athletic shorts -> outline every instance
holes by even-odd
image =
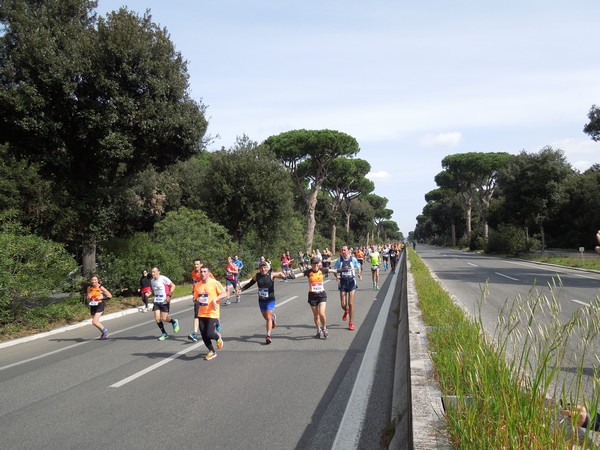
[[[233,286],[231,287],[236,288],[237,284],[237,280],[235,278],[232,280],[226,279],[226,287],[229,286]]]
[[[325,303],[327,301],[327,297],[324,295],[318,294],[314,294],[310,292],[308,294],[308,302],[312,307],[317,306],[321,303]]]
[[[383,260],[386,261],[390,260],[389,259],[389,255],[387,256],[383,256]]]
[[[258,300],[260,311],[263,312],[263,313],[267,311],[273,311],[275,307],[276,301],[275,299],[269,299],[264,301],[262,300]]]
[[[374,272],[378,270],[379,268],[379,266],[377,265],[373,266],[371,266],[371,270]]]
[[[361,266],[362,264],[363,266],[364,260],[365,259],[359,258],[358,258],[357,260]]]
[[[357,284],[355,278],[342,278],[340,281],[339,286],[338,288],[340,292],[351,292],[357,289]]]
[[[165,302],[163,303],[153,303],[153,311],[159,311],[168,313],[169,312],[170,304],[171,303]]]
[[[105,307],[105,303],[104,302],[100,302],[98,305],[90,306],[90,312],[92,316],[96,314],[97,313],[101,313],[103,312]]]

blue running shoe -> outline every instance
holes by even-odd
[[[179,325],[179,321],[176,319],[175,318],[173,325],[173,332],[176,333],[178,332],[180,328]]]

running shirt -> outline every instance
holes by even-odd
[[[326,268],[322,268],[315,272],[311,269],[306,270],[302,273],[308,278],[309,282],[309,295],[315,297],[315,296],[322,297],[326,297],[326,293],[324,287],[324,275],[330,271]]]
[[[376,251],[374,251],[369,254],[370,262],[371,266],[378,266],[379,264],[379,253]]]
[[[100,287],[100,286],[97,287],[89,286],[87,290],[89,300],[88,305],[91,306],[96,306],[102,302],[104,297],[104,296]]]
[[[256,283],[258,287],[258,300],[263,302],[273,300],[275,299],[274,288],[274,282],[271,275],[271,272],[267,272],[264,276],[260,272],[256,274]]]
[[[167,302],[167,298],[170,294],[170,286],[172,282],[169,278],[163,275],[159,275],[158,279],[152,278],[151,283],[152,291],[154,295],[154,303],[158,304],[162,304]]]
[[[193,295],[196,300],[197,298],[198,309],[198,313],[197,317],[210,318],[218,319],[220,316],[220,302],[217,302],[217,308],[213,308],[213,300],[225,290],[219,281],[209,277],[206,282],[200,281],[194,285]]]
[[[356,274],[355,269],[360,269],[360,265],[355,257],[350,256],[348,259],[344,259],[341,257],[336,260],[333,266],[333,269],[336,269],[338,273],[342,280],[350,279],[354,278]]]
[[[226,279],[233,282],[238,271],[236,265],[232,262],[233,263],[228,263],[225,269],[225,271]]]

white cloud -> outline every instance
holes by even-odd
[[[440,133],[436,135],[430,134],[423,137],[419,140],[419,144],[423,147],[436,147],[451,148],[455,147],[459,145],[462,139],[462,132],[446,132],[444,133]]]
[[[383,170],[380,171],[372,172],[371,172],[366,175],[366,179],[367,178],[374,182],[379,181],[385,181],[391,179],[391,174]]]

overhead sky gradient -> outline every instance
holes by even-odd
[[[424,195],[435,187],[434,176],[442,170],[441,159],[450,154],[470,152],[536,152],[546,146],[562,149],[572,166],[582,172],[600,160],[600,145],[582,132],[591,104],[600,104],[600,60],[597,56],[597,33],[600,4],[598,0],[565,1],[545,0],[466,1],[342,0],[99,0],[98,14],[104,15],[123,6],[142,15],[149,8],[154,22],[167,29],[174,44],[188,62],[192,97],[208,106],[209,134],[216,138],[209,149],[230,148],[242,134],[259,143],[271,135],[294,129],[334,129],[356,137],[361,150],[357,156],[370,162],[373,171],[367,176],[375,182],[375,194],[387,198],[394,220],[406,237],[414,228],[425,204]]]

